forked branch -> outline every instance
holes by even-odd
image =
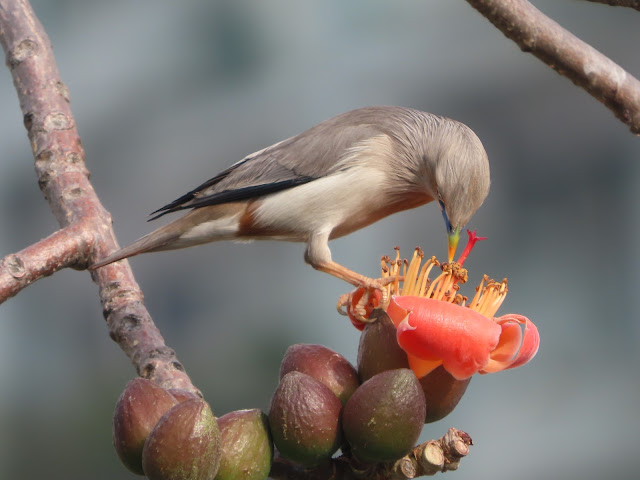
[[[111,223],[111,218],[100,202],[90,182],[84,160],[84,152],[69,103],[69,93],[60,78],[49,39],[27,0],[0,0],[0,42],[6,54],[6,62],[11,72],[34,156],[39,185],[61,227],[58,232],[17,253],[8,255],[0,263],[0,303],[14,295],[34,281],[67,267],[82,269],[96,258],[101,258],[118,247]],[[143,304],[141,292],[127,263],[121,262],[92,273],[93,280],[98,284],[104,314],[112,337],[132,360],[139,374],[154,381],[165,388],[180,388],[197,392],[172,350],[168,348]]]

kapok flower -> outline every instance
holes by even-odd
[[[523,365],[533,358],[537,352],[539,344],[539,335],[536,327],[529,319],[521,315],[509,314],[494,318],[508,291],[506,278],[501,282],[494,281],[485,275],[471,302],[459,293],[459,285],[467,282],[468,274],[462,265],[474,243],[482,238],[476,237],[475,232],[469,232],[469,242],[458,262],[440,264],[434,256],[421,265],[425,254],[417,247],[411,262],[400,260],[398,248],[394,262],[386,256],[382,260],[382,277],[396,277],[393,282],[386,286],[386,295],[374,296],[362,305],[359,311],[367,311],[380,298],[389,298],[388,303],[377,305],[385,310],[396,326],[398,343],[407,353],[410,366],[419,379],[441,365],[456,379],[461,380],[471,377],[475,373],[491,373]],[[428,278],[434,266],[439,266],[443,272],[433,280]],[[363,294],[356,290],[350,298],[362,304]],[[359,320],[350,315],[352,322],[358,327]]]

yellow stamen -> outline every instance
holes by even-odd
[[[505,298],[508,291],[506,278],[500,283],[484,275],[471,301],[459,293],[460,285],[468,281],[468,272],[459,264],[455,262],[440,264],[434,255],[423,263],[424,253],[420,247],[415,248],[411,261],[400,258],[399,248],[395,246],[396,254],[395,259],[391,260],[388,256],[381,257],[381,274],[382,278],[395,277],[394,281],[386,286],[387,298],[397,294],[417,296],[449,302],[458,305],[465,306],[487,317],[493,317]],[[432,280],[429,276],[434,266],[440,266],[443,272]]]
[[[418,271],[420,266],[421,261],[424,255],[419,246],[414,251],[414,253],[411,261],[409,264],[404,276],[403,288],[401,294],[402,295],[415,295],[414,289],[415,290]]]
[[[439,283],[447,274],[444,272],[434,279],[430,286],[425,295],[426,298],[431,298],[438,299],[436,295],[434,295],[434,289]]]
[[[477,304],[482,293],[483,287],[484,282],[489,280],[488,276],[485,274],[480,284],[476,289],[476,293],[473,298],[469,306],[473,310]]]
[[[432,256],[423,267],[419,277],[418,282],[420,286],[417,293],[418,296],[424,296],[425,288],[429,284],[430,280],[428,277],[433,266],[440,265],[435,256]]]

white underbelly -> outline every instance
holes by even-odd
[[[380,170],[369,168],[352,168],[352,169],[332,175],[265,197],[253,213],[257,227],[283,233],[277,238],[304,241],[313,233],[329,232],[337,228],[347,233],[361,227],[362,218],[369,216],[372,212],[384,207],[386,199],[382,186],[385,185],[385,176]]]

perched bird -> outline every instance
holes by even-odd
[[[278,240],[306,242],[305,261],[318,270],[326,272],[357,286],[380,287],[380,281],[363,276],[333,261],[328,242],[371,224],[391,214],[420,206],[434,200],[438,202],[444,218],[449,241],[449,261],[454,257],[460,231],[487,197],[490,181],[488,159],[481,142],[470,128],[451,119],[407,108],[380,106],[357,109],[331,118],[297,135],[248,156],[183,196],[154,212],[152,220],[168,213],[191,208],[189,213],[158,229],[91,266],[92,270],[116,261],[142,253],[183,248],[220,240]]]

